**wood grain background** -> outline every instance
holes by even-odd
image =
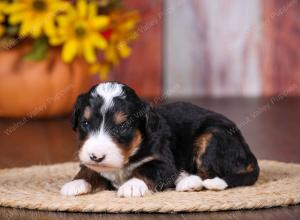
[[[170,12],[166,17],[166,23],[164,40],[165,56],[164,68],[165,72],[165,93],[169,96],[268,96],[283,93],[287,95],[300,95],[300,4],[298,0],[253,0],[249,1],[231,0],[167,0],[165,10]],[[180,88],[174,91],[174,84]]]
[[[288,93],[288,95],[300,95],[300,4],[299,0],[269,0],[267,1],[263,1],[264,12],[263,16],[266,24],[264,30],[264,38],[263,65],[262,67],[263,95],[270,95],[281,92]]]

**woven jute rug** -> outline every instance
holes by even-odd
[[[290,205],[300,203],[300,165],[271,161],[260,161],[261,173],[258,181],[254,186],[233,188],[222,191],[176,192],[172,190],[165,192],[150,194],[142,198],[118,198],[115,191],[107,191],[97,192],[93,194],[74,197],[67,197],[59,194],[60,187],[72,178],[78,169],[78,163],[68,163],[45,166],[35,166],[27,168],[17,168],[0,170],[0,206],[55,211],[86,212],[108,212],[112,213],[131,212],[159,212],[163,213],[176,212],[193,212],[208,211],[229,210],[254,209]]]

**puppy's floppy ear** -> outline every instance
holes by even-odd
[[[73,108],[73,110],[71,120],[72,128],[75,132],[78,126],[78,122],[79,118],[81,115],[84,108],[88,103],[88,94],[86,93],[79,95],[77,99]]]

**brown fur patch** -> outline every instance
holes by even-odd
[[[201,168],[197,170],[197,174],[203,179],[206,179],[211,178],[211,177],[208,172],[208,171],[203,168],[204,167],[199,167]]]
[[[196,151],[198,155],[199,156],[203,155],[206,150],[207,147],[213,135],[210,133],[205,133],[201,135],[196,139],[195,146],[197,147]]]
[[[142,136],[141,132],[137,129],[134,134],[134,136],[131,142],[128,146],[124,146],[115,141],[114,141],[121,150],[123,154],[125,162],[126,163],[127,163],[130,156],[134,154],[134,153],[139,147],[142,141]]]
[[[92,111],[90,107],[88,105],[84,110],[84,114],[83,115],[85,119],[89,120],[92,116]]]
[[[114,115],[114,122],[117,124],[121,124],[127,120],[127,117],[125,113],[123,112],[116,112]]]
[[[206,133],[202,134],[197,138],[195,142],[194,156],[194,160],[196,163],[196,167],[197,165],[198,170],[200,170],[202,165],[202,156],[205,152],[207,147],[210,142],[210,141],[213,136],[213,134],[211,133]]]
[[[92,190],[98,189],[101,190],[105,190],[110,188],[110,185],[108,181],[102,177],[96,172],[90,169],[83,165],[81,165],[81,169],[80,170],[74,178],[73,180],[79,179],[83,179],[90,183],[92,187]]]
[[[249,164],[248,166],[247,164],[246,171],[248,173],[249,173],[253,172],[254,168],[253,169],[253,164]]]
[[[240,174],[244,174],[253,172],[254,170],[253,164],[248,164],[245,168],[241,168],[242,170],[236,173]]]
[[[139,173],[138,171],[134,171],[133,176],[136,178],[143,180],[148,187],[151,191],[155,191],[155,183],[153,181],[146,177],[140,174]]]

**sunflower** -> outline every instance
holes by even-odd
[[[131,49],[127,44],[138,37],[138,34],[135,29],[140,18],[138,13],[135,11],[126,12],[121,10],[119,10],[110,14],[111,21],[108,29],[100,33],[108,40],[108,44],[101,57],[98,63],[93,64],[90,68],[90,72],[93,74],[98,74],[101,80],[107,80],[110,71],[114,66],[119,64],[120,59],[128,57],[131,53]]]
[[[105,38],[101,35],[101,31],[106,29],[110,21],[108,16],[104,15],[98,15],[97,10],[97,3],[93,1],[89,3],[83,0],[78,0],[75,7],[71,9],[64,15],[58,16],[57,20],[58,24],[57,31],[57,35],[51,36],[50,39],[50,44],[54,45],[58,45],[63,44],[62,55],[62,59],[66,62],[71,62],[76,55],[83,55],[85,59],[88,63],[95,63],[97,60],[96,49],[105,49],[107,46],[107,42]]]
[[[104,53],[105,59],[108,62],[113,64],[111,65],[115,65],[118,64],[120,59],[128,57],[131,53],[131,49],[128,45],[128,43],[137,38],[138,34],[134,30],[136,27],[137,23],[139,20],[139,16],[137,12],[133,11],[126,13],[122,13],[118,12],[111,15],[112,19],[112,33],[110,37],[110,41],[108,46]]]
[[[42,35],[43,31],[49,36],[55,33],[55,18],[58,13],[66,10],[70,5],[68,2],[61,0],[16,0],[11,3],[8,9],[9,17],[9,23],[12,25],[20,24],[20,28],[19,33],[20,36],[24,36],[31,35],[34,39]]]

